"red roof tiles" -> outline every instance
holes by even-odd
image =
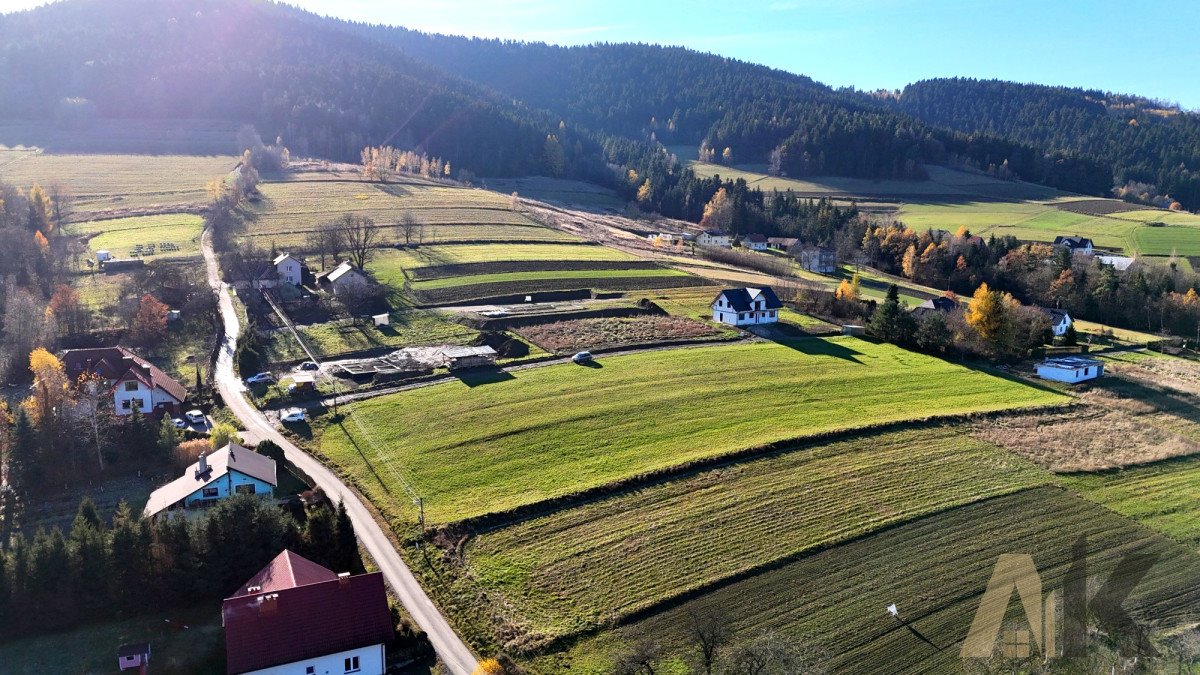
[[[393,630],[382,574],[375,573],[339,578],[331,571],[288,551],[284,551],[238,591],[238,595],[224,600],[222,611],[226,640],[228,673],[241,673],[391,641]],[[262,585],[262,592],[248,593],[248,587]]]

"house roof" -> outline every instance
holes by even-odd
[[[1100,360],[1083,357],[1068,356],[1064,357],[1048,358],[1042,362],[1041,366],[1074,370],[1073,369],[1102,365]]]
[[[918,305],[914,310],[935,310],[945,312],[951,312],[959,306],[958,301],[952,298],[944,296],[941,296],[926,300]]]
[[[223,602],[222,616],[226,639],[227,673],[247,672],[387,642],[393,637],[393,629],[382,573],[377,572],[285,586],[277,590],[230,597]],[[290,553],[291,562],[304,559]],[[314,563],[304,561],[312,566],[332,574]],[[275,566],[278,558],[267,567]]]
[[[205,457],[208,469],[203,475],[199,470],[199,462],[193,463],[181,477],[155,490],[150,496],[144,511],[145,515],[152,516],[178,503],[194,492],[233,471],[261,480],[273,486],[277,485],[275,460],[235,444],[231,443]]]
[[[760,233],[751,233],[745,236],[745,240],[754,243],[768,243],[768,238]]]
[[[1073,249],[1078,248],[1086,248],[1092,245],[1092,239],[1076,235],[1074,236],[1056,236],[1054,243],[1055,246],[1066,246]]]
[[[281,253],[272,260],[272,265],[276,266],[276,267],[286,260],[290,259],[297,260],[289,253]]]
[[[714,237],[730,237],[730,235],[719,231],[713,230],[706,230],[702,233]]]
[[[463,358],[477,356],[488,356],[493,357],[497,356],[496,350],[489,346],[485,345],[483,346],[451,346],[445,347],[440,350],[445,357],[451,359]]]
[[[768,237],[767,241],[772,244],[776,244],[786,246],[791,246],[796,244],[799,242],[799,238],[785,237]]]
[[[73,380],[77,380],[84,373],[93,373],[107,380],[117,383],[131,379],[135,379],[145,384],[152,389],[157,388],[163,391],[179,402],[184,402],[187,394],[185,387],[148,361],[142,358],[127,348],[120,346],[110,347],[66,350],[63,354],[63,362],[66,373]]]
[[[317,275],[317,279],[323,279],[333,284],[352,271],[356,274],[360,274],[356,268],[347,261],[344,261],[334,269],[323,272]]]
[[[1053,324],[1059,324],[1065,321],[1070,322],[1071,320],[1069,314],[1062,310],[1042,307],[1038,307],[1039,310],[1049,317]]]
[[[1110,265],[1119,271],[1125,271],[1133,264],[1134,258],[1126,256],[1114,255],[1100,255],[1096,258],[1103,264]]]
[[[239,597],[279,591],[285,589],[338,579],[336,573],[289,550],[285,549],[266,566],[240,587],[231,597]],[[251,591],[252,587],[259,590]]]
[[[725,289],[714,299],[713,304],[723,298],[729,302],[734,311],[751,311],[750,303],[761,298],[765,301],[765,309],[779,309],[783,306],[771,287],[763,287],[759,288],[747,288]]]

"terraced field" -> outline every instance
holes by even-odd
[[[1076,474],[1063,477],[1063,482],[1095,501],[1166,535],[1196,550],[1200,549],[1200,457],[1194,456],[1160,462],[1150,465],[1097,474]]]
[[[476,244],[446,244],[403,249],[390,249],[379,251],[373,259],[370,269],[379,278],[395,278],[406,269],[414,269],[419,267],[490,262],[517,261],[618,261],[641,260],[637,257],[611,248],[579,242],[575,243],[514,244],[498,243]]]
[[[441,185],[417,179],[407,183],[368,183],[355,180],[294,180],[264,183],[260,187],[263,197],[254,207],[247,234],[268,239],[281,246],[302,245],[307,234],[321,224],[348,213],[370,217],[383,229],[382,243],[401,243],[404,236],[393,227],[407,211],[425,226],[421,236],[423,242],[486,241],[535,242],[578,241],[574,236],[538,224],[512,209],[510,200],[502,195],[484,190]]]
[[[723,579],[862,535],[890,524],[1051,481],[1052,475],[991,445],[964,436],[958,428],[948,427],[870,434],[692,474],[479,535],[465,549],[471,575],[488,595],[499,593],[521,613],[530,636],[553,637],[599,628],[614,620]]]
[[[205,185],[207,181],[228,174],[237,163],[237,158],[228,156],[206,156],[106,155],[28,153],[23,158],[0,165],[0,180],[26,188],[36,181],[44,185],[55,183],[65,186],[74,197],[74,211],[81,215],[121,212],[131,210],[146,210],[166,212],[185,206],[200,207],[206,202]]]
[[[437,313],[423,310],[408,310],[391,313],[389,326],[376,327],[372,324],[344,320],[299,327],[298,332],[319,358],[329,358],[355,351],[384,347],[400,348],[406,346],[456,344],[467,344],[479,336],[479,332],[468,327],[451,321]],[[271,352],[276,360],[299,360],[307,357],[287,332],[272,333]]]
[[[1081,497],[1056,487],[1032,489],[955,508],[809,555],[719,588],[615,631],[576,644],[566,652],[538,658],[531,668],[536,672],[607,673],[614,655],[638,638],[658,641],[665,653],[658,666],[665,672],[680,666],[695,648],[685,643],[689,616],[709,614],[719,616],[732,628],[736,641],[748,640],[768,630],[787,640],[809,640],[830,651],[829,672],[880,673],[960,672],[959,651],[999,554],[1018,552],[1032,554],[1045,590],[1059,587],[1070,563],[1071,547],[1080,535],[1088,536],[1088,573],[1105,576],[1125,553],[1157,554],[1161,556],[1123,605],[1136,620],[1150,620],[1161,627],[1196,622],[1200,598],[1200,560],[1194,553]],[[933,644],[926,644],[889,616],[884,607],[896,602],[904,619]]]
[[[130,257],[136,245],[145,245],[153,244],[157,247],[155,255],[146,257],[148,261],[173,258],[198,256],[200,252],[200,234],[203,228],[203,222],[200,216],[188,214],[168,214],[164,215],[144,216],[86,222],[72,225],[73,231],[88,239],[89,249],[93,257],[96,251],[105,250],[120,258]],[[163,242],[176,245],[176,249],[164,249],[160,247]]]
[[[1061,395],[890,346],[852,338],[833,338],[672,350],[601,359],[596,368],[561,365],[496,376],[463,377],[462,381],[381,397],[350,406],[353,419],[321,429],[318,449],[353,478],[387,516],[412,515],[406,487],[423,496],[429,522],[447,522],[525,505],[685,462],[817,433],[935,415],[1051,404],[1065,400]]]

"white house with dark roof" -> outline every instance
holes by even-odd
[[[282,253],[272,260],[272,264],[274,265],[280,281],[295,286],[300,286],[302,282],[302,262],[288,253]]]
[[[1089,238],[1077,236],[1056,236],[1053,246],[1058,247],[1064,247],[1074,254],[1089,255],[1093,255],[1093,241]]]
[[[778,312],[783,306],[771,287],[760,288],[740,288],[723,290],[712,303],[713,320],[718,322],[736,326],[766,324],[778,322]]]
[[[1067,312],[1058,309],[1039,307],[1038,309],[1048,317],[1051,323],[1051,329],[1054,336],[1060,337],[1066,334],[1069,328],[1073,325],[1073,321]]]
[[[745,236],[742,241],[743,246],[748,249],[758,251],[763,251],[767,250],[769,242],[767,237],[759,233],[750,233]]]
[[[203,508],[236,494],[252,494],[270,496],[277,485],[275,460],[238,445],[232,443],[206,456],[202,454],[197,462],[191,465],[183,476],[155,490],[150,496],[144,511],[146,516],[152,517],[165,512]]]

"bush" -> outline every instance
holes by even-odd
[[[237,430],[234,426],[224,423],[218,423],[210,430],[209,441],[212,449],[219,449],[232,442],[237,442],[239,439]]]

